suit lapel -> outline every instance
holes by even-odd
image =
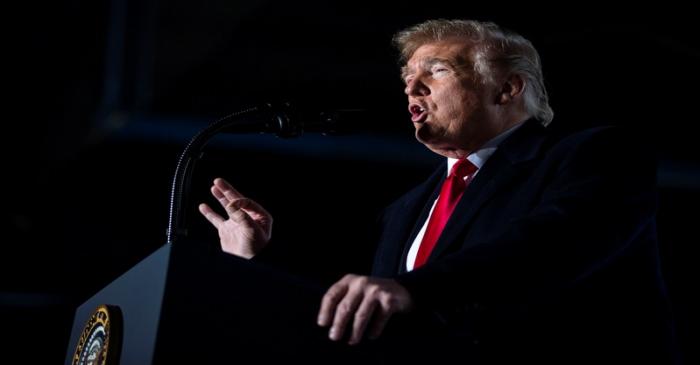
[[[451,245],[459,242],[459,236],[465,231],[480,209],[497,193],[511,182],[515,177],[524,172],[529,166],[526,162],[536,157],[545,137],[544,128],[535,120],[530,120],[503,142],[496,152],[492,155],[470,184],[453,212],[429,258],[429,262],[439,256]]]
[[[415,238],[421,226],[415,223],[425,221],[432,203],[439,193],[439,187],[446,174],[446,163],[441,163],[428,180],[415,188],[394,205],[385,218],[385,230],[375,256],[375,263],[373,267],[373,274],[379,276],[393,276],[400,270],[404,270],[405,255],[404,248],[409,237]]]

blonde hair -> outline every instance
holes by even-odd
[[[437,19],[424,22],[401,31],[394,36],[393,41],[401,53],[401,60],[404,64],[421,45],[453,39],[462,39],[467,42],[474,42],[473,64],[474,70],[485,83],[493,82],[495,68],[510,74],[519,74],[525,81],[525,88],[523,92],[523,97],[526,111],[545,125],[549,124],[553,118],[553,111],[549,105],[548,97],[544,82],[539,54],[530,41],[518,34],[500,27],[494,23],[469,20],[453,20]]]

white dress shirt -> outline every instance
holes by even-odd
[[[523,124],[519,123],[495,137],[486,143],[478,150],[467,156],[467,160],[476,166],[478,170],[473,174],[476,175],[482,167],[496,150],[501,142],[515,131],[515,130]],[[429,214],[421,229],[418,233],[409,250],[406,260],[406,267],[407,271],[413,270],[415,261],[419,248],[424,236],[429,221],[437,202],[437,198],[433,203]],[[447,174],[449,174],[457,159],[452,158],[448,158],[447,165]],[[465,180],[469,177],[466,175]]]

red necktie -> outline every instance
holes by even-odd
[[[414,264],[414,269],[423,265],[427,260],[456,205],[459,201],[472,177],[478,168],[466,159],[461,159],[456,162],[447,178],[444,182],[441,189],[439,197],[430,217],[426,231],[420,245]],[[463,179],[467,176],[469,176],[467,180]]]

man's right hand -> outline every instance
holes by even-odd
[[[271,215],[260,205],[242,195],[225,180],[221,178],[215,179],[211,188],[211,192],[225,210],[228,216],[227,220],[204,203],[199,205],[199,210],[204,216],[218,231],[222,250],[228,253],[245,258],[250,259],[262,250],[270,240],[273,219]]]

